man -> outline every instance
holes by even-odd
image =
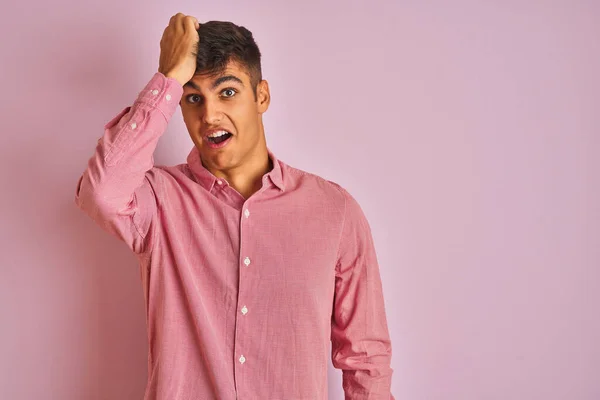
[[[200,25],[196,18],[179,13],[172,17],[161,39],[159,69],[133,103],[105,125],[105,131],[77,185],[76,204],[106,230],[122,239],[139,258],[146,310],[149,346],[147,387],[144,399],[175,400],[217,399],[270,400],[327,399],[327,355],[331,341],[333,366],[343,370],[343,383],[346,399],[391,399],[391,349],[379,271],[369,224],[355,199],[338,184],[284,164],[266,145],[262,116],[270,104],[269,85],[261,76],[260,52],[249,30],[231,23],[213,21]],[[194,148],[183,165],[153,166],[153,150],[179,103]]]

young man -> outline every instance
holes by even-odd
[[[262,116],[270,102],[269,85],[261,76],[260,52],[249,30],[231,23],[214,21],[200,25],[195,18],[179,13],[172,17],[162,37],[159,69],[133,103],[105,125],[105,131],[77,185],[76,204],[106,230],[122,239],[139,258],[146,307],[149,346],[146,400],[247,399],[273,400],[326,399],[329,346],[331,341],[333,366],[343,370],[343,387],[347,399],[391,399],[391,348],[378,265],[368,221],[354,198],[338,184],[294,168],[277,159],[266,145]],[[184,164],[173,166],[154,166],[152,152],[179,104],[194,147]]]

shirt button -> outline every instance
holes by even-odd
[[[221,180],[217,180],[217,184],[220,185],[222,185],[222,181]]]
[[[243,355],[239,358],[239,362],[242,364],[246,361],[245,357]]]
[[[249,210],[247,208],[244,212],[245,217],[248,218],[250,214]]]
[[[155,95],[156,95],[160,92],[158,90],[154,89],[153,91],[152,89],[152,94]]]
[[[136,129],[137,125],[134,121],[130,126],[132,130],[133,129]]]
[[[244,260],[244,263],[246,266],[250,265],[251,262],[249,258],[247,256]]]
[[[246,306],[244,306],[241,311],[243,315],[247,314],[248,310]]]
[[[167,101],[170,101],[171,100],[171,96],[172,95],[168,94],[165,96]]]

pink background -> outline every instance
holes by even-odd
[[[340,183],[359,200],[371,224],[380,262],[393,349],[393,392],[398,400],[591,400],[600,398],[600,147],[600,3],[593,1],[411,1],[280,2],[272,1],[89,2],[36,0],[3,4],[0,28],[0,115],[3,125],[0,152],[0,398],[8,400],[53,399],[141,399],[146,381],[146,335],[141,285],[134,256],[116,239],[103,232],[73,204],[76,183],[107,121],[132,101],[157,69],[160,37],[171,15],[181,11],[201,19],[231,20],[252,30],[262,51],[264,72],[272,91],[272,105],[266,116],[267,142],[283,161]],[[178,110],[158,146],[156,160],[163,165],[183,162],[192,145]],[[330,367],[330,399],[342,399],[341,372]]]

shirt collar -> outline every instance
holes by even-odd
[[[200,154],[196,146],[194,146],[187,157],[187,164],[199,183],[208,191],[210,192],[215,184],[219,179],[202,165]],[[263,176],[263,185],[266,179],[270,179],[273,184],[278,187],[282,191],[286,190],[283,180],[282,168],[278,159],[272,151],[267,146],[267,151],[273,165],[273,169]]]

